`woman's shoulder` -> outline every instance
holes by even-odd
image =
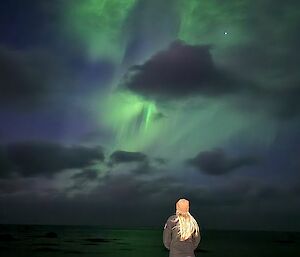
[[[170,217],[166,220],[169,222],[173,222],[173,223],[177,222],[177,216],[176,215],[173,215],[169,216]]]
[[[168,228],[166,227],[170,228],[173,228],[176,224],[177,220],[176,219],[176,215],[173,215],[169,216],[165,224],[164,229]]]

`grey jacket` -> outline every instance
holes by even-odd
[[[184,241],[180,241],[178,234],[178,229],[173,227],[177,224],[174,220],[176,217],[176,215],[173,215],[168,218],[166,223],[165,224],[163,232],[163,242],[165,247],[169,250],[170,250],[169,255],[169,257],[195,257],[194,250],[196,249],[200,242],[201,239],[200,230],[197,236],[194,233],[191,237]]]

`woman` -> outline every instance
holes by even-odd
[[[189,201],[185,199],[179,199],[176,204],[176,215],[170,216],[165,224],[163,234],[163,242],[165,247],[170,250],[169,257],[195,257],[194,251],[200,243],[201,237],[198,224],[194,218],[189,212]]]

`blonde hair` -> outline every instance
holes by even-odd
[[[194,232],[197,237],[199,233],[199,227],[197,222],[194,218],[189,212],[183,213],[176,211],[176,215],[175,222],[179,221],[178,222],[177,225],[172,228],[178,228],[178,236],[180,237],[180,241],[183,241],[191,237],[191,236]]]

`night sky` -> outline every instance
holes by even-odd
[[[300,2],[296,0],[111,0],[7,0],[0,3],[0,223],[25,224],[84,224],[116,227],[163,226],[167,217],[175,212],[175,201],[184,196],[191,201],[191,212],[204,229],[223,229],[300,230],[300,50]]]

